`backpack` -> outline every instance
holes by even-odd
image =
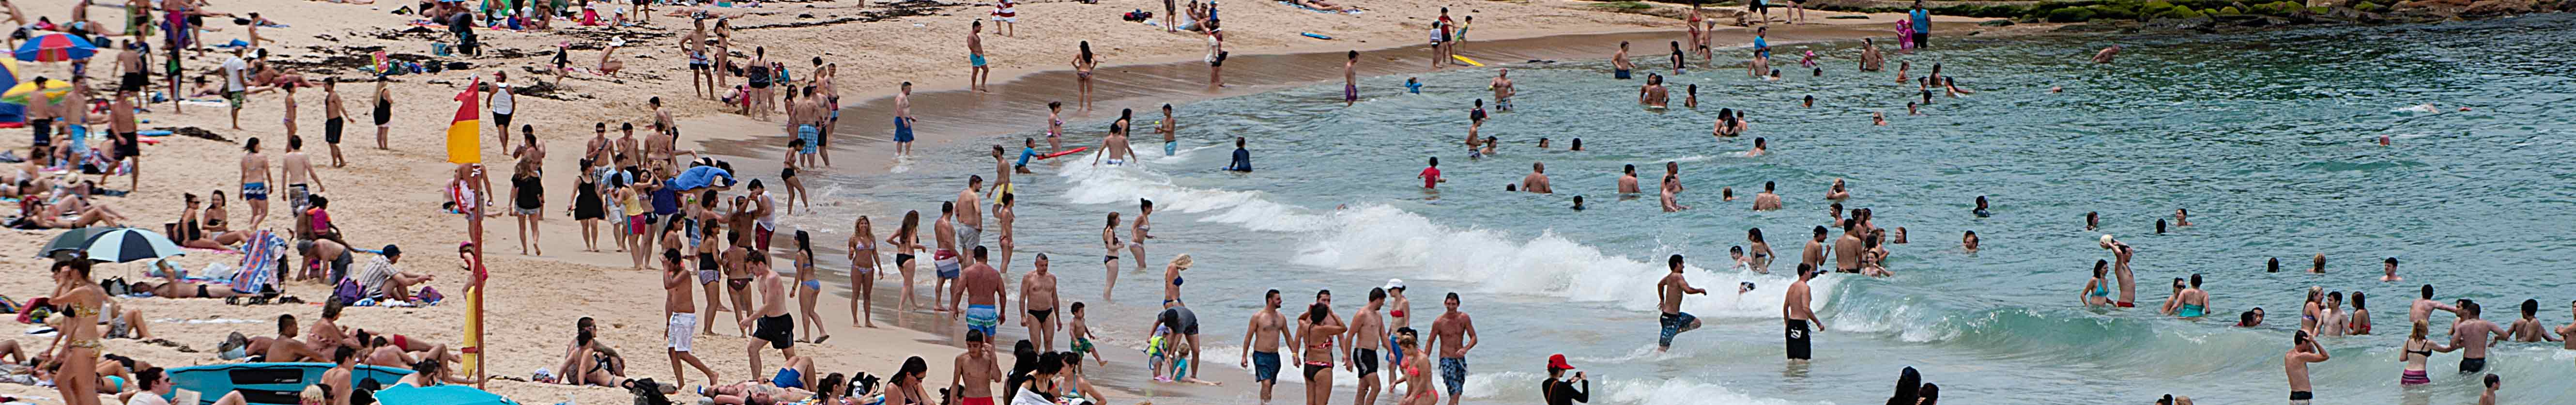
[[[672,405],[671,401],[659,390],[660,384],[648,378],[630,379],[623,388],[635,395],[634,405]]]
[[[333,290],[331,297],[336,300],[344,304],[352,304],[358,302],[363,296],[363,288],[352,278],[343,278],[336,286]]]

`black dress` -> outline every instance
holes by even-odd
[[[577,182],[574,211],[574,220],[588,220],[604,218],[605,207],[601,198],[596,191],[597,183],[583,182]]]

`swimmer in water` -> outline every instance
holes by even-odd
[[[1634,64],[1629,60],[1629,41],[1622,41],[1619,45],[1619,49],[1611,58],[1611,62],[1613,66],[1613,75],[1614,79],[1625,80],[1632,78],[1631,73],[1635,68]]]
[[[1874,126],[1883,126],[1887,125],[1887,123],[1882,112],[1871,112],[1872,120]]]
[[[1682,191],[1682,187],[1672,166],[1668,165],[1666,174],[1659,183],[1660,204],[1665,212],[1673,212],[1690,209],[1690,207],[1678,204],[1678,193]]]
[[[1780,198],[1775,192],[1776,188],[1774,182],[1766,181],[1764,185],[1764,190],[1756,195],[1751,208],[1756,211],[1773,210],[1782,209],[1782,204]]]
[[[1530,174],[1526,175],[1520,184],[1521,190],[1527,192],[1545,194],[1552,194],[1552,189],[1550,186],[1548,177],[1544,173],[1544,168],[1543,163],[1538,163],[1534,162],[1532,166],[1533,170]]]
[[[2383,275],[2378,280],[2385,282],[2403,281],[2402,277],[2396,275],[2398,259],[2394,257],[2389,257],[2384,259],[2383,263],[2384,271]]]
[[[1767,153],[1767,140],[1761,137],[1757,137],[1752,148],[1744,153],[1743,156],[1748,157],[1757,157]]]
[[[1850,198],[1850,193],[1847,191],[1844,179],[1840,178],[1834,179],[1825,199],[1838,202]]]
[[[2107,64],[2112,63],[2114,58],[2123,48],[2119,45],[2113,45],[2097,52],[2091,59],[2092,63],[2101,64]]]
[[[1685,108],[1696,108],[1698,105],[1696,95],[1698,86],[1695,84],[1690,84],[1686,86]]]
[[[1906,106],[1909,116],[1918,116],[1925,115],[1920,112],[1918,103],[1911,101],[1909,101]]]
[[[1990,216],[1990,208],[1987,197],[1982,195],[1975,198],[1975,207],[1972,211],[1972,215],[1982,219]]]
[[[1623,172],[1617,183],[1617,192],[1624,195],[1641,193],[1635,168],[1633,164],[1628,164],[1623,167]]]
[[[1646,84],[1638,90],[1638,103],[1651,108],[1663,108],[1667,106],[1668,98],[1668,92],[1660,75],[1649,74]]]
[[[1757,273],[1768,274],[1767,267],[1773,258],[1773,254],[1767,243],[1763,239],[1760,228],[1749,228],[1747,232],[1748,249],[1751,253],[1751,269]]]
[[[2174,226],[2179,227],[2188,227],[2194,224],[2187,219],[2187,210],[2179,208],[2175,210],[2174,219]]]

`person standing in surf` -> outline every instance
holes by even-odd
[[[1120,118],[1110,126],[1110,133],[1101,140],[1101,152],[1094,155],[1093,166],[1099,166],[1102,158],[1106,157],[1107,163],[1113,166],[1123,165],[1135,154],[1130,143],[1128,136],[1133,113],[1131,109],[1122,109]]]
[[[1104,259],[1104,265],[1106,273],[1104,290],[1102,296],[1104,301],[1112,301],[1112,296],[1119,267],[1119,253],[1124,249],[1124,244],[1116,235],[1116,227],[1120,222],[1119,213],[1114,211],[1107,214],[1107,221],[1100,233],[1106,252]]]
[[[1034,270],[1022,277],[1020,295],[1021,303],[1027,315],[1022,322],[1027,328],[1030,336],[1042,351],[1055,351],[1056,334],[1060,320],[1055,318],[1058,301],[1057,279],[1049,270],[1049,260],[1045,254],[1039,253],[1033,262]]]
[[[1787,359],[1793,364],[1801,364],[1812,360],[1810,340],[1814,331],[1824,329],[1825,325],[1813,312],[1810,306],[1811,298],[1810,280],[1819,272],[1815,267],[1802,264],[1797,268],[1798,280],[1790,285],[1784,293],[1783,314],[1786,326],[1785,345]]]
[[[2306,331],[2294,331],[2294,347],[2283,356],[2282,363],[2290,390],[2289,405],[2308,405],[2313,397],[2308,368],[2310,363],[2320,363],[2330,359],[2330,354],[2319,346]]]
[[[900,84],[899,92],[895,97],[893,102],[894,122],[894,132],[892,140],[896,143],[896,154],[898,158],[910,157],[911,152],[911,145],[915,138],[912,127],[918,121],[910,115],[910,98],[912,83],[907,81]]]
[[[1508,77],[1508,69],[1498,69],[1496,76],[1489,85],[1497,102],[1497,112],[1507,112],[1513,110],[1511,99],[1516,93],[1512,82]]]
[[[2485,371],[2489,350],[2492,343],[2505,340],[2510,337],[2507,331],[2492,322],[2479,318],[2481,314],[2480,306],[2472,301],[2462,300],[2460,319],[2453,324],[2451,347],[2463,349],[2463,357],[2459,364],[2459,371],[2463,374],[2479,373]]]
[[[1345,85],[1343,93],[1343,97],[1346,107],[1353,105],[1358,98],[1355,69],[1359,53],[1355,50],[1347,51],[1344,69]]]
[[[1634,64],[1629,59],[1630,42],[1626,41],[1622,41],[1619,45],[1619,49],[1611,58],[1611,62],[1613,66],[1613,79],[1624,80],[1632,79],[1632,73],[1635,68]]]
[[[981,245],[980,235],[983,230],[983,198],[977,194],[982,191],[982,178],[978,175],[970,175],[967,187],[958,192],[955,201],[955,214],[952,223],[958,249],[967,249]],[[976,257],[969,260],[959,260],[960,266],[981,264],[984,258]]]
[[[1671,272],[1657,283],[1659,298],[1658,308],[1660,312],[1658,348],[1659,352],[1668,350],[1675,335],[1700,328],[1703,324],[1698,318],[1679,309],[1684,294],[1706,295],[1706,290],[1689,286],[1683,271],[1684,257],[1676,253],[1668,258],[1668,267]]]
[[[1163,144],[1163,149],[1165,156],[1172,156],[1176,154],[1176,130],[1177,122],[1172,105],[1166,103],[1161,106],[1162,117],[1155,131],[1162,136]]]
[[[1434,320],[1430,341],[1425,346],[1437,343],[1439,358],[1438,363],[1450,405],[1456,405],[1463,390],[1468,373],[1465,354],[1479,343],[1476,330],[1469,315],[1459,310],[1460,300],[1458,295],[1453,292],[1447,294],[1444,300],[1445,312]]]
[[[2118,279],[2119,291],[2119,299],[2114,303],[2121,308],[2130,308],[2135,307],[2135,290],[2134,275],[2131,270],[2130,264],[2134,250],[2129,245],[2114,239],[2112,235],[2106,234],[2099,238],[2099,244],[2101,248],[2111,251],[2114,255],[2114,264],[2111,271]]]
[[[1380,361],[1379,348],[1386,346],[1389,328],[1379,310],[1385,303],[1388,293],[1384,288],[1375,288],[1369,294],[1369,301],[1353,315],[1345,340],[1350,346],[1350,357],[1346,365],[1354,371],[1358,381],[1355,394],[1355,403],[1364,404],[1375,403],[1385,385],[1378,374]]]
[[[1284,317],[1278,311],[1282,301],[1279,290],[1271,289],[1265,295],[1264,308],[1250,318],[1243,346],[1244,350],[1239,360],[1239,366],[1253,370],[1253,381],[1260,386],[1260,398],[1262,403],[1269,403],[1281,364],[1278,352],[1282,342],[1297,342],[1295,330],[1288,328]]]

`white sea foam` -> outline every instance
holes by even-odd
[[[1255,230],[1291,232],[1316,230],[1317,216],[1303,213],[1303,209],[1266,200],[1261,192],[1216,190],[1185,187],[1174,184],[1169,177],[1155,172],[1150,167],[1128,166],[1094,166],[1085,163],[1067,165],[1057,174],[1072,184],[1064,195],[1071,203],[1131,205],[1141,198],[1154,201],[1158,210],[1191,213],[1209,213],[1201,221],[1238,224]]]

